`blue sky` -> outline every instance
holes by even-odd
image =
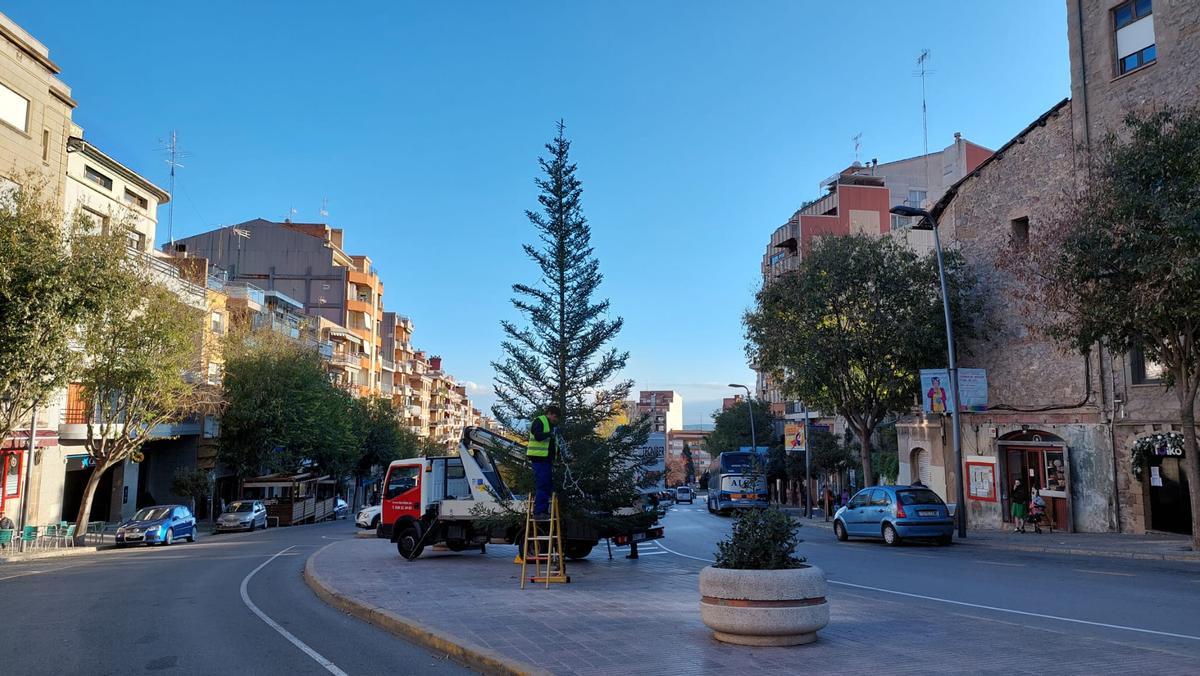
[[[80,105],[74,115],[93,143],[165,187],[167,172],[159,142],[175,128],[188,152],[176,189],[176,236],[255,218],[315,220],[326,196],[332,226],[345,228],[347,250],[372,256],[386,284],[386,306],[414,318],[416,344],[443,356],[448,371],[481,387],[472,397],[484,407],[490,403],[491,361],[499,355],[500,319],[513,317],[508,288],[534,276],[519,247],[534,236],[522,212],[536,205],[536,159],[559,117],[567,122],[605,282],[601,289],[627,323],[618,345],[632,353],[626,373],[645,389],[676,389],[684,396],[686,422],[707,421],[731,382],[753,382],[745,361],[740,317],[759,282],[759,262],[770,233],[802,203],[818,195],[817,182],[854,160],[852,136],[862,132],[862,158],[888,161],[921,153],[920,82],[912,76],[919,51],[932,50],[929,102],[930,148],[948,145],[954,132],[994,149],[1070,92],[1063,0],[1012,2],[546,2],[136,2],[108,3],[8,0],[3,11],[48,46]],[[162,210],[159,241],[166,239],[166,210]]]

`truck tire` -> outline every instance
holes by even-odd
[[[424,545],[420,543],[420,534],[417,528],[410,526],[402,527],[396,538],[398,553],[404,558],[411,561],[419,557],[423,551]]]
[[[592,551],[594,544],[583,541],[577,541],[567,540],[565,547],[565,553],[568,558],[572,560],[581,560],[586,558]]]

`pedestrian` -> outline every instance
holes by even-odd
[[[849,503],[850,498],[850,494],[847,488],[843,488],[839,499],[840,501],[839,506],[844,506]]]
[[[827,484],[825,488],[825,520],[827,521],[830,519],[832,508],[835,504],[835,496],[831,486]]]
[[[1011,512],[1014,522],[1014,533],[1018,532],[1025,533],[1025,519],[1027,512],[1027,506],[1030,499],[1029,491],[1022,483],[1020,479],[1016,479],[1010,496],[1011,504]]]
[[[2,511],[0,511],[0,530],[11,530],[15,532],[15,523]],[[0,547],[7,548],[7,544],[0,545]]]
[[[527,456],[531,463],[535,485],[534,518],[540,520],[548,520],[550,516],[550,502],[553,489],[553,464],[558,452],[556,434],[556,429],[561,413],[558,405],[547,406],[545,413],[534,418],[530,426],[527,448]]]

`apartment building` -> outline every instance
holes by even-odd
[[[99,230],[106,231],[115,227],[123,229],[127,234],[129,248],[148,255],[153,252],[157,226],[157,208],[170,200],[168,193],[119,162],[82,137],[82,129],[73,125],[73,133],[67,143],[67,166],[65,188],[65,204],[69,214],[78,212]]]
[[[949,190],[934,206],[946,243],[959,249],[982,283],[990,315],[1001,320],[986,344],[968,345],[960,366],[986,369],[988,410],[962,415],[964,468],[958,468],[947,440],[949,421],[941,416],[908,416],[897,423],[901,483],[919,475],[944,496],[953,496],[964,479],[969,522],[997,528],[1010,521],[1009,490],[1018,477],[1040,491],[1060,529],[1093,532],[1191,531],[1187,481],[1179,456],[1165,455],[1150,459],[1152,471],[1133,473],[1132,449],[1136,441],[1156,432],[1179,430],[1179,403],[1163,384],[1161,368],[1138,354],[1114,354],[1098,348],[1085,355],[1064,353],[1061,347],[1042,338],[1021,314],[1008,275],[996,265],[997,252],[1029,246],[1028,234],[1055,218],[1055,197],[1076,189],[1086,181],[1088,148],[1110,131],[1116,132],[1124,116],[1168,105],[1194,105],[1200,86],[1200,41],[1194,29],[1200,24],[1200,4],[1159,1],[1069,0],[1067,7],[1073,97],[1055,104]]]
[[[657,432],[666,433],[684,428],[683,421],[683,399],[679,393],[672,391],[653,390],[655,391],[640,391],[636,406],[636,416],[649,416],[651,420],[651,432]]]
[[[865,165],[856,162],[820,183],[820,188],[825,194],[803,206],[773,232],[760,265],[764,285],[797,268],[816,238],[826,235],[860,234],[895,237],[917,252],[932,251],[932,232],[907,229],[908,219],[890,214],[891,207],[902,204],[926,208],[938,200],[949,186],[974,170],[992,154],[990,150],[955,133],[953,142],[940,151],[882,164],[874,160]],[[799,420],[803,417],[801,403],[787,400],[766,372],[758,372],[756,384],[757,396],[770,403],[773,415],[780,419]]]
[[[712,430],[692,429],[678,429],[668,433],[666,451],[668,458],[681,457],[685,444],[691,453],[696,477],[698,477],[708,470],[711,463],[711,455],[707,446],[707,440]]]
[[[72,132],[72,116],[76,103],[71,97],[71,89],[57,78],[61,70],[49,57],[49,50],[4,14],[0,14],[0,188],[20,184],[29,172],[36,174],[39,180],[45,180],[52,196],[62,199],[64,182],[67,172],[67,141]]]
[[[368,257],[345,253],[343,230],[319,223],[275,222],[257,219],[176,240],[174,252],[206,258],[214,265],[227,271],[231,281],[250,282],[268,293],[277,292],[302,303],[304,313],[322,319],[322,339],[332,341],[337,348],[333,359],[343,367],[340,383],[358,396],[372,396],[381,394],[383,374],[382,324],[384,287]]]

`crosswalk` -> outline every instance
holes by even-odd
[[[648,542],[638,543],[638,552],[639,556],[661,555],[671,553],[661,548],[655,541],[646,541]],[[615,546],[612,551],[627,554],[630,552],[630,546]]]

